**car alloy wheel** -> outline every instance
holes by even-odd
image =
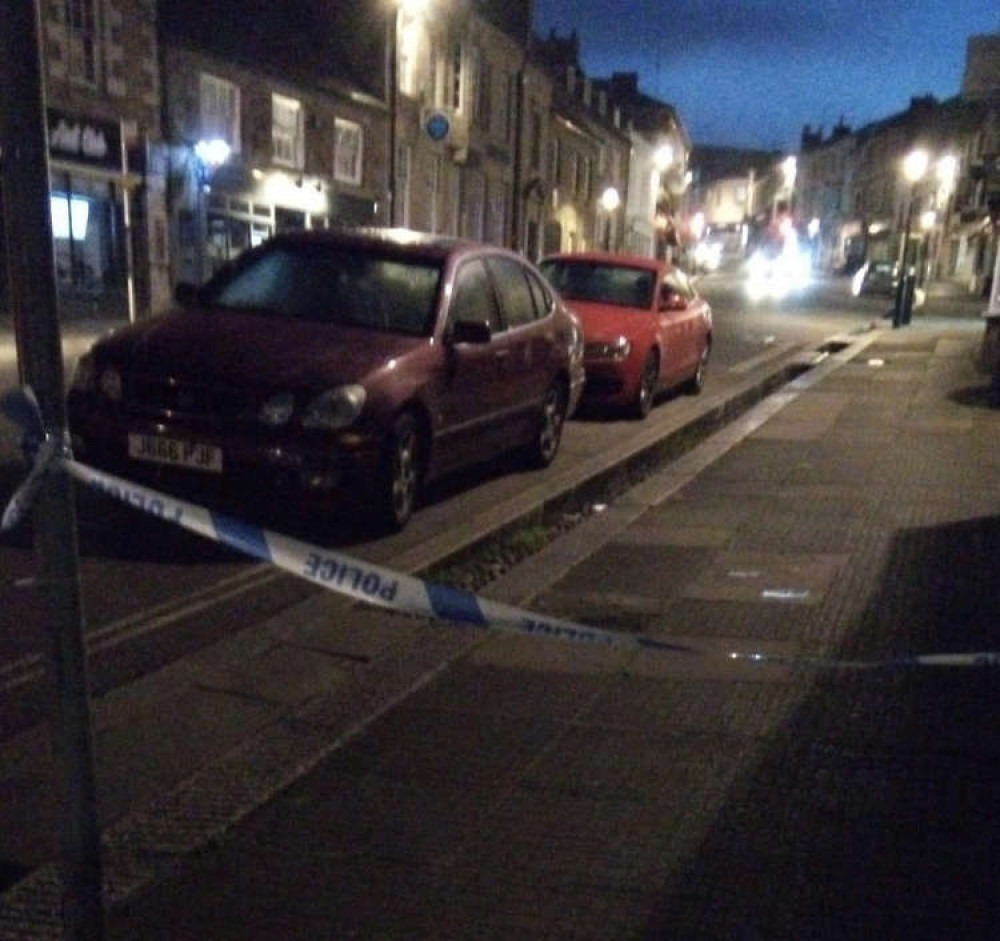
[[[403,414],[395,421],[388,437],[381,490],[381,512],[384,522],[393,530],[401,530],[409,520],[415,508],[421,476],[421,443],[417,422],[411,414]]]
[[[644,361],[640,377],[639,386],[633,408],[637,417],[641,419],[647,417],[652,408],[659,380],[659,358],[656,350],[651,350]]]
[[[530,451],[530,462],[537,467],[546,467],[552,462],[558,450],[565,419],[566,399],[561,382],[554,382],[546,392],[535,441]]]
[[[699,358],[698,364],[694,374],[688,383],[686,391],[690,394],[698,394],[703,390],[704,386],[705,371],[709,357],[710,351],[710,343],[706,343]]]

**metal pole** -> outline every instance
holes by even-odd
[[[42,85],[37,4],[23,0],[0,0],[0,86],[3,90],[0,111],[0,140],[3,150],[0,168],[7,240],[8,279],[22,381],[35,390],[48,430],[61,437],[66,432],[62,354],[57,313],[51,224],[44,94]],[[71,480],[65,472],[46,475],[34,506],[33,529],[39,576],[36,585],[48,604],[51,634],[50,655],[55,712],[51,726],[62,797],[61,845],[64,937],[73,941],[101,941],[104,935],[101,889],[102,879],[85,662],[74,495]]]
[[[390,14],[390,24],[387,28],[388,34],[388,78],[389,136],[388,179],[389,222],[392,227],[397,226],[397,196],[396,189],[397,159],[396,154],[398,130],[397,124],[398,98],[398,52],[397,48],[400,10],[396,6]]]
[[[909,239],[912,219],[913,199],[913,188],[911,187],[909,192],[908,203],[901,254],[900,270],[893,311],[893,328],[897,328],[907,321],[905,317],[906,296],[909,278],[908,269]]]

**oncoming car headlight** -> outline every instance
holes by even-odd
[[[358,385],[346,385],[327,390],[314,398],[306,407],[301,420],[304,428],[334,430],[350,426],[359,416],[366,400],[366,393],[363,387]]]
[[[615,341],[590,342],[585,345],[585,356],[589,359],[608,359],[619,362],[627,358],[631,350],[631,342],[625,336],[619,336]]]

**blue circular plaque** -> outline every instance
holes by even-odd
[[[441,141],[447,138],[450,130],[451,122],[447,114],[439,111],[430,113],[425,122],[425,130],[429,137],[434,141]]]

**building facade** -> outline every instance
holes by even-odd
[[[160,86],[155,0],[76,0],[72,3],[41,3],[43,80],[46,94],[50,169],[50,196],[59,312],[61,317],[136,318],[164,305],[170,290],[166,229],[165,178],[160,153]]]

